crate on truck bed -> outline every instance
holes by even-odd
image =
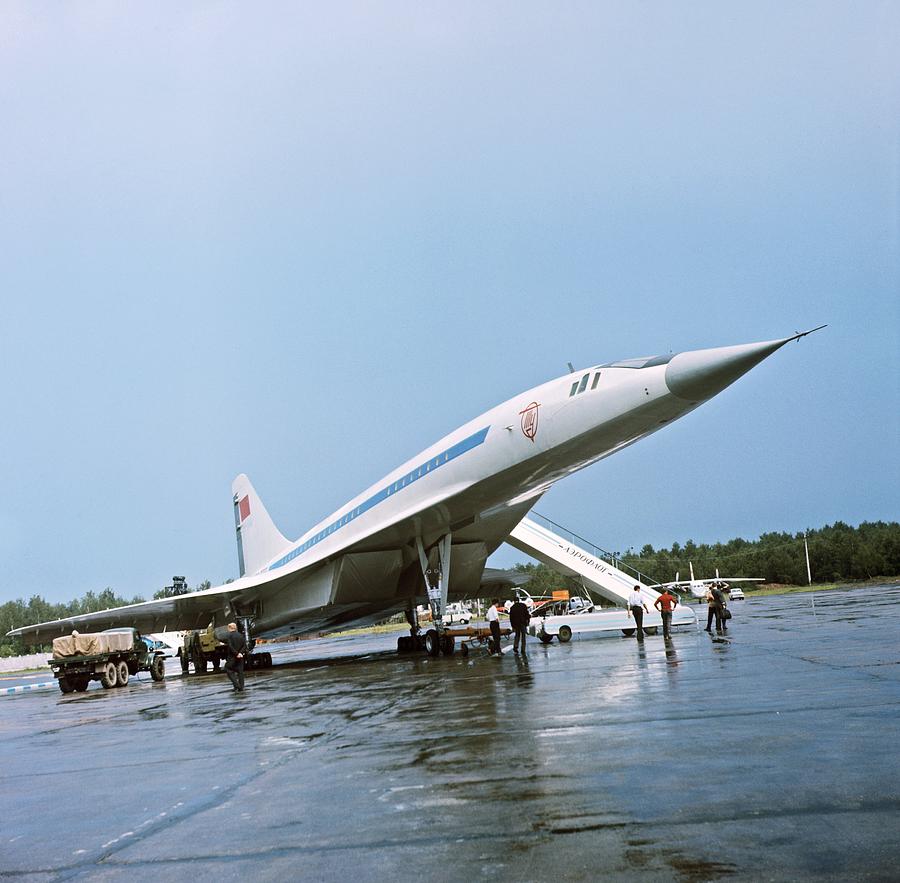
[[[53,654],[49,664],[62,692],[85,691],[92,680],[97,680],[106,688],[126,685],[130,677],[141,671],[148,671],[154,681],[162,681],[165,675],[165,663],[163,654],[150,649],[137,630],[132,628],[119,628],[97,633],[81,634],[77,632],[53,640]]]

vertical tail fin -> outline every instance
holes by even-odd
[[[232,486],[240,575],[257,573],[290,544],[274,524],[247,476],[241,473],[233,482]]]

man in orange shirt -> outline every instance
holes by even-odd
[[[668,589],[665,589],[663,593],[654,601],[654,606],[660,611],[663,625],[663,634],[666,638],[670,636],[670,628],[673,611],[678,602],[676,597],[669,593]]]

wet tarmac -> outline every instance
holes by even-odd
[[[528,656],[427,658],[393,654],[395,636],[331,639],[274,646],[275,669],[248,674],[246,694],[234,694],[223,675],[182,678],[176,663],[162,684],[133,680],[126,688],[63,696],[54,690],[0,698],[0,876],[21,880],[327,881],[490,880],[896,880],[900,877],[900,627],[897,616],[900,586],[875,589],[772,597],[732,603],[734,618],[726,640],[692,632],[663,637],[574,639],[569,645],[529,643]]]

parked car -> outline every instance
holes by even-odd
[[[468,624],[472,618],[472,611],[465,604],[458,602],[448,603],[442,619],[444,625],[459,624]]]
[[[586,599],[580,608],[566,600],[550,602],[535,609],[528,630],[543,643],[549,644],[555,636],[561,644],[569,642],[574,634],[596,634],[620,632],[626,636],[634,636],[635,623],[623,607],[601,609]],[[679,605],[673,615],[673,626],[690,626],[696,628],[696,615],[693,609]],[[644,615],[644,633],[655,636],[662,625],[659,613],[651,607],[651,612]]]
[[[179,633],[170,633],[165,633],[144,635],[142,638],[151,650],[161,653],[166,657],[180,657],[184,641],[183,636]]]
[[[731,600],[745,600],[745,596],[741,588],[736,587],[732,587],[729,592],[729,596]]]

